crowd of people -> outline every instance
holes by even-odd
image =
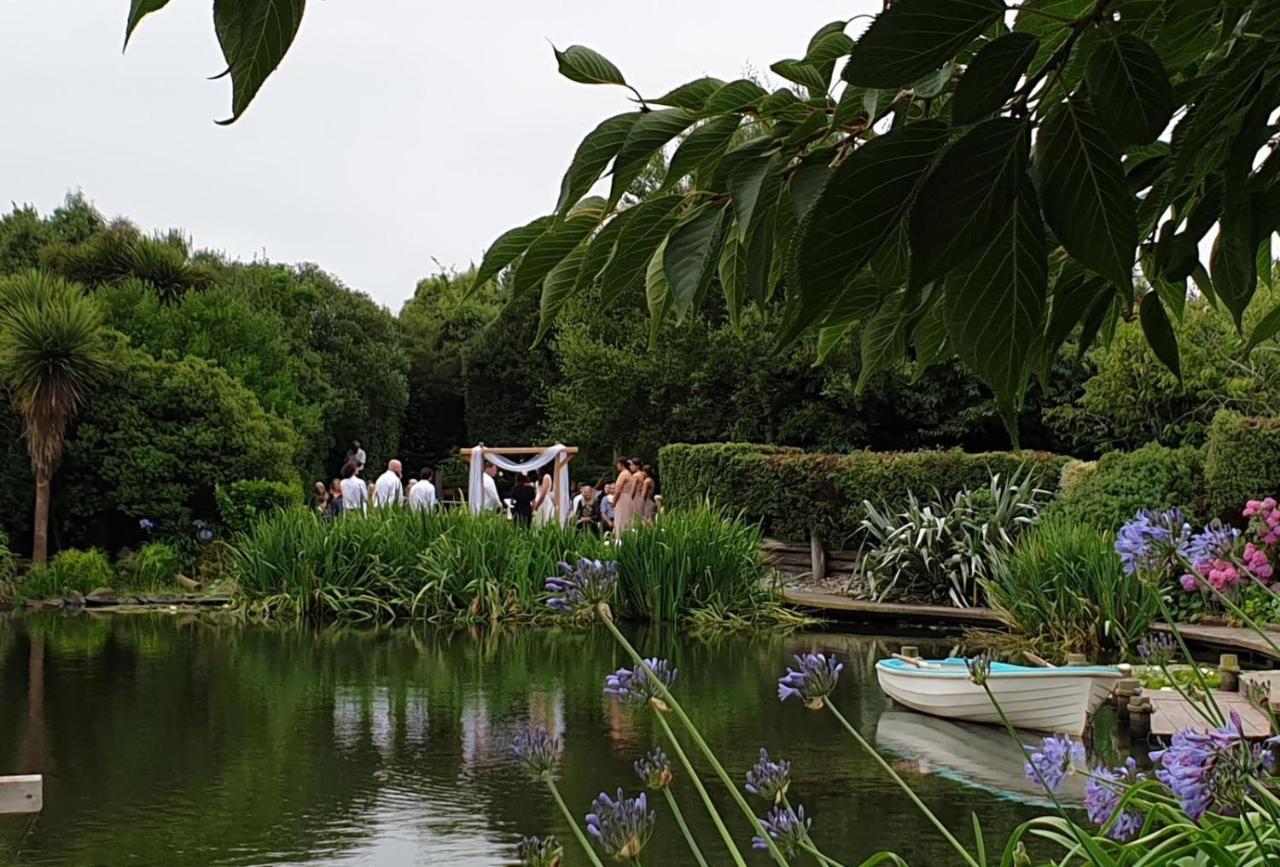
[[[352,512],[366,512],[372,508],[405,507],[418,511],[440,507],[434,468],[424,466],[415,477],[405,481],[402,463],[396,459],[389,460],[386,470],[371,481],[364,476],[367,456],[359,441],[353,441],[340,473],[327,487],[323,481],[315,482],[312,507],[328,519]],[[567,524],[593,532],[617,534],[638,523],[652,524],[656,519],[660,504],[652,467],[633,458],[616,461],[617,478],[599,486],[583,481],[572,498]],[[484,468],[482,511],[502,512],[519,524],[535,527],[558,521],[552,474],[523,473],[516,476],[505,498],[498,492],[498,468],[487,461]]]

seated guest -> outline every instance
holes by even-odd
[[[584,529],[599,530],[601,526],[601,502],[595,491],[594,487],[588,484],[583,484],[580,489],[580,493],[575,499],[576,507],[572,513],[577,527]]]
[[[616,493],[616,484],[609,483],[604,486],[605,496],[600,499],[600,522],[603,529],[608,532],[612,532],[615,526],[616,514],[615,505]]]

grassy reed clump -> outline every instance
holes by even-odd
[[[1159,611],[1155,591],[1123,570],[1112,534],[1058,517],[1050,517],[1025,534],[1014,550],[995,559],[991,576],[982,582],[990,603],[1015,635],[998,637],[986,634],[987,641],[1011,649],[1020,645],[1050,659],[1063,659],[1068,652],[1084,653],[1092,659],[1121,658],[1143,638]]]
[[[226,557],[227,574],[237,582],[243,602],[260,613],[334,619],[388,619],[412,617],[446,620],[529,619],[546,615],[544,583],[562,561],[583,557],[619,561],[618,615],[634,620],[673,621],[698,613],[699,619],[752,620],[783,617],[773,593],[765,586],[758,529],[735,522],[717,509],[703,508],[665,512],[658,525],[629,532],[622,542],[552,525],[530,530],[494,515],[474,516],[462,509],[423,513],[394,509],[327,521],[309,510],[295,509],[268,516],[231,542]]]

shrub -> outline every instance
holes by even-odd
[[[176,579],[183,569],[184,559],[175,547],[163,542],[152,542],[143,546],[141,550],[129,560],[124,571],[124,584],[139,589],[150,589],[168,587],[176,583]]]
[[[1238,519],[1240,505],[1248,500],[1268,496],[1280,489],[1280,418],[1250,418],[1233,411],[1223,410],[1216,414],[1210,427],[1204,463],[1205,487],[1211,516],[1229,520]]]
[[[1193,524],[1205,519],[1204,480],[1204,459],[1202,451],[1193,447],[1171,448],[1150,444],[1132,452],[1111,452],[1103,456],[1092,471],[1076,477],[1072,492],[1062,496],[1050,506],[1049,512],[1075,523],[1080,523],[1104,530],[1116,530],[1143,508],[1159,511],[1177,507]]]
[[[1096,661],[1103,654],[1120,658],[1143,638],[1159,611],[1155,591],[1137,577],[1126,574],[1116,553],[1114,535],[1059,517],[1047,518],[1027,533],[1012,551],[993,559],[990,578],[982,580],[989,602],[1008,627],[1042,656],[1060,659],[1070,652],[1083,653]]]
[[[116,583],[116,574],[108,557],[99,549],[65,549],[52,558],[46,565],[34,566],[25,578],[16,585],[17,596],[28,599],[50,598],[68,595],[74,592],[85,594],[102,587],[109,587]]]
[[[935,500],[922,503],[909,493],[907,509],[899,513],[884,512],[867,502],[862,537],[865,549],[854,577],[855,589],[879,602],[890,598],[948,602],[958,607],[981,604],[979,580],[988,574],[991,558],[1011,548],[1023,529],[1032,523],[1052,494],[1033,485],[1029,471],[1003,481],[994,475],[986,488],[956,493],[950,501]]]
[[[1094,475],[1097,470],[1097,461],[1070,460],[1063,466],[1058,485],[1059,496],[1066,497],[1074,496],[1083,482]]]
[[[235,481],[227,485],[218,484],[215,488],[215,496],[219,513],[224,525],[233,532],[247,531],[262,515],[300,505],[302,501],[301,493],[297,485],[259,479]]]
[[[917,497],[936,491],[938,498],[949,498],[964,490],[985,487],[994,474],[1005,478],[1026,471],[1035,486],[1053,490],[1066,458],[1042,452],[969,454],[959,450],[879,453],[867,451],[838,455],[738,444],[682,445],[665,446],[660,453],[660,475],[667,504],[689,506],[705,498],[715,505],[741,512],[748,520],[759,523],[767,535],[799,540],[807,538],[811,530],[837,545],[848,543],[860,531],[868,503],[893,512],[904,508],[913,492]]]

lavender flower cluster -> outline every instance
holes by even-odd
[[[606,677],[603,693],[625,703],[639,705],[647,704],[655,700],[661,700],[659,684],[670,689],[678,675],[678,670],[674,668],[664,659],[650,658],[644,660],[646,667],[639,667],[635,669],[621,668]]]
[[[1072,739],[1064,735],[1055,735],[1044,738],[1038,750],[1028,750],[1029,754],[1024,769],[1027,777],[1031,782],[1042,785],[1052,792],[1057,792],[1075,765],[1083,765],[1085,761],[1085,751],[1083,743]]]
[[[637,858],[650,837],[655,823],[656,814],[648,809],[646,793],[630,798],[626,797],[622,789],[618,789],[614,798],[603,792],[593,801],[591,813],[586,816],[587,832],[605,854],[619,860],[633,860]]]
[[[821,653],[809,653],[795,656],[797,669],[788,668],[786,673],[779,681],[778,695],[780,700],[785,701],[792,698],[797,698],[811,708],[821,708],[825,699],[833,692],[844,664],[839,663],[835,655],[828,656]]]
[[[563,613],[572,615],[588,613],[599,603],[606,603],[611,598],[617,583],[617,563],[613,561],[606,562],[582,558],[575,565],[564,562],[559,563],[560,575],[547,578],[545,588],[556,595],[546,601],[548,606]]]
[[[1264,744],[1251,744],[1245,739],[1242,721],[1238,713],[1232,712],[1228,721],[1224,726],[1209,732],[1186,730],[1175,733],[1167,749],[1152,753],[1152,759],[1160,764],[1155,776],[1169,788],[1179,800],[1184,811],[1192,820],[1197,820],[1210,810],[1224,814],[1237,814],[1255,782],[1272,771],[1272,757],[1270,748],[1278,739],[1273,738]]]
[[[517,762],[530,778],[540,780],[554,778],[558,771],[563,753],[563,741],[557,736],[551,736],[544,727],[530,727],[517,733],[510,743],[511,753]]]
[[[1123,767],[1113,769],[1098,768],[1093,771],[1086,786],[1085,808],[1091,821],[1102,827],[1116,817],[1108,832],[1110,838],[1123,842],[1135,836],[1142,827],[1145,817],[1140,811],[1127,806],[1117,817],[1123,796],[1128,787],[1146,779],[1146,775],[1137,771],[1135,760],[1130,756]]]
[[[760,820],[763,831],[774,841],[788,859],[794,857],[796,848],[800,846],[807,837],[812,821],[806,817],[803,804],[794,809],[788,806],[775,806],[768,815]],[[763,836],[753,836],[752,847],[761,852],[769,849],[768,843]]]
[[[785,760],[771,760],[767,750],[762,748],[757,762],[746,774],[745,788],[749,793],[774,804],[780,804],[785,796],[790,785],[790,762]]]

